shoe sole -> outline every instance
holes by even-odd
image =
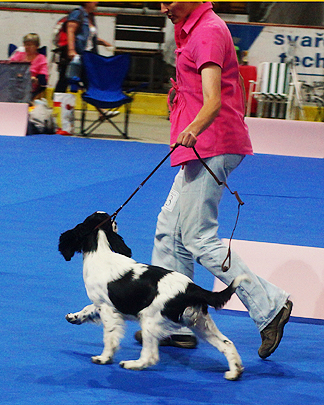
[[[159,346],[165,346],[181,348],[186,349],[192,349],[196,348],[197,344],[192,342],[182,342],[170,340],[163,340],[159,342]]]
[[[197,342],[189,342],[173,340],[172,338],[167,338],[169,339],[164,339],[159,342],[159,346],[165,346],[181,348],[186,349],[192,349],[196,348],[197,344]],[[142,337],[140,336],[136,336],[136,333],[135,335],[135,339],[138,343],[142,344]]]
[[[293,303],[289,300],[286,305],[287,305],[286,311],[284,311],[282,317],[279,322],[278,325],[278,332],[277,337],[274,344],[270,350],[264,355],[258,355],[263,359],[264,359],[268,357],[272,354],[273,354],[279,345],[283,335],[284,327],[287,323],[289,321],[290,315],[292,311]]]

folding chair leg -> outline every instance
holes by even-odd
[[[260,97],[258,100],[257,108],[257,112],[256,116],[259,118],[261,118],[263,115],[264,106],[265,102],[263,97]]]
[[[286,104],[284,100],[283,102],[280,103],[280,106],[278,118],[283,119],[285,118],[285,108]]]
[[[128,130],[130,111],[130,103],[125,104],[125,109],[124,128],[123,130],[118,127],[107,115],[102,109],[97,107],[97,109],[100,115],[98,119],[93,122],[86,128],[85,127],[86,104],[85,102],[82,106],[81,125],[80,134],[85,137],[89,135],[99,127],[103,122],[107,122],[111,124],[116,130],[118,132],[126,139],[128,139]]]
[[[255,85],[255,82],[251,80],[249,82],[249,90],[247,103],[246,112],[246,116],[249,117],[251,116],[251,112],[252,106],[253,97],[252,93],[254,89]]]
[[[294,92],[294,87],[291,83],[289,89],[288,103],[287,101],[286,117],[284,117],[288,120],[292,119],[293,110],[293,106],[294,100],[293,102]]]
[[[81,123],[80,134],[83,136],[85,136],[85,127],[84,129],[85,124],[85,120],[87,107],[87,103],[82,100],[82,108],[81,119]]]
[[[130,104],[128,103],[126,104],[125,105],[125,114],[124,127],[124,131],[123,135],[125,139],[128,139],[128,126],[129,122],[130,108]]]
[[[91,134],[91,132],[95,131],[102,123],[102,121],[101,119],[97,119],[97,120],[93,122],[84,130],[83,135],[83,136],[87,136]]]

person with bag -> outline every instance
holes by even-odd
[[[67,74],[71,75],[71,72],[79,71],[80,75],[79,80],[85,84],[86,78],[83,73],[82,68],[81,56],[84,51],[91,51],[98,54],[98,45],[102,45],[108,47],[113,47],[110,43],[98,37],[94,14],[97,6],[98,2],[82,2],[80,7],[71,11],[62,26],[62,30],[66,33],[66,45],[59,47],[59,59],[58,64],[59,78],[55,88],[53,100],[55,106],[60,108],[60,115],[61,119],[58,125],[62,128],[57,132],[64,135],[74,134],[74,111],[75,97],[70,94],[63,95],[66,91],[70,83],[70,78]],[[111,117],[118,115],[118,111],[111,112]]]
[[[293,306],[288,293],[253,273],[238,255],[232,252],[230,262],[227,261],[228,247],[223,244],[218,235],[218,212],[225,185],[218,185],[196,156],[193,147],[221,182],[225,182],[232,171],[241,163],[245,156],[253,154],[247,126],[244,121],[245,103],[236,53],[231,35],[224,21],[216,15],[210,2],[161,2],[161,11],[171,20],[175,27],[176,53],[176,76],[177,82],[173,84],[175,95],[170,115],[171,129],[171,147],[179,145],[171,156],[171,166],[180,166],[169,195],[158,217],[152,257],[152,265],[178,271],[193,279],[195,260],[228,286],[238,275],[246,275],[248,279],[243,281],[235,292],[247,309],[261,335],[261,344],[258,353],[261,358],[268,358],[277,348],[283,335],[284,326],[288,322]],[[178,331],[160,344],[186,348],[196,347],[197,341],[190,329]],[[135,333],[136,340],[141,341],[141,330]],[[224,263],[228,264],[227,269],[223,267]]]
[[[98,53],[98,45],[102,45],[108,47],[112,46],[109,42],[102,39],[97,36],[97,29],[95,21],[94,13],[97,6],[98,2],[84,2],[80,7],[71,11],[63,25],[62,28],[66,33],[66,45],[61,47],[60,52],[58,65],[59,75],[59,79],[55,88],[55,92],[65,93],[69,84],[67,77],[66,76],[66,71],[69,64],[75,56],[81,55],[86,50]]]

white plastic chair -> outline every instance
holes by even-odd
[[[257,81],[250,81],[250,88],[247,109],[247,116],[250,116],[251,113],[252,97],[257,98],[258,103],[256,116],[259,117],[269,116],[272,118],[287,118],[286,113],[289,109],[285,106],[291,101],[292,93],[289,89],[291,82],[291,76],[290,65],[285,63],[263,62],[258,67]]]

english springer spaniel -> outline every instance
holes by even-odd
[[[227,288],[220,292],[210,292],[194,284],[190,278],[177,272],[154,266],[138,263],[131,258],[131,251],[114,229],[114,224],[109,215],[103,212],[95,212],[74,228],[63,233],[59,241],[59,250],[66,260],[70,261],[75,252],[83,253],[83,276],[88,297],[93,303],[79,312],[67,314],[66,318],[70,323],[79,324],[86,322],[102,322],[104,331],[104,348],[101,355],[92,357],[92,362],[98,364],[107,364],[112,362],[120,341],[124,334],[124,320],[135,319],[139,321],[142,331],[142,348],[139,360],[120,361],[120,366],[127,369],[140,370],[156,364],[159,360],[159,341],[183,326],[189,327],[197,336],[208,342],[226,356],[230,369],[224,374],[227,380],[237,380],[243,372],[241,359],[233,343],[219,331],[208,313],[208,305],[218,310],[228,301],[244,277],[237,277]]]

